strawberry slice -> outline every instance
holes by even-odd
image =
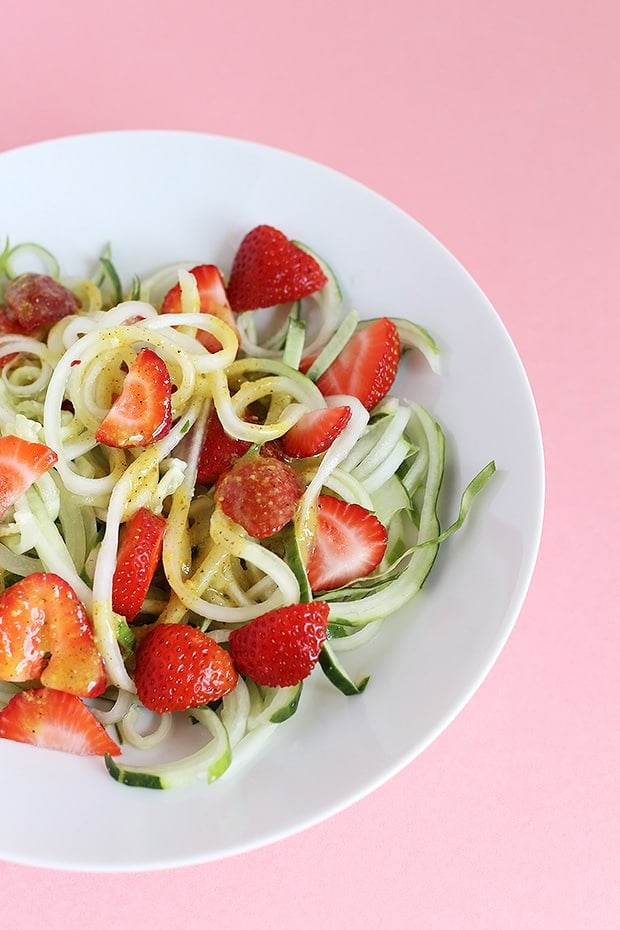
[[[310,411],[303,415],[300,419],[281,439],[281,444],[285,455],[294,458],[302,458],[321,454],[329,448],[334,440],[343,430],[351,418],[351,408],[347,406],[333,406]]]
[[[161,623],[154,626],[140,643],[137,652],[134,678],[138,696],[145,707],[158,713],[172,712],[205,705],[222,697],[234,689],[237,683],[238,676],[228,652],[213,639],[199,629],[185,624]]]
[[[86,611],[69,584],[54,573],[34,573],[20,580],[4,591],[0,597],[0,679],[11,681],[26,681],[38,677],[43,685],[81,696],[93,697],[102,693],[107,685],[103,663],[95,643],[91,626]]]
[[[364,577],[374,570],[381,561],[387,548],[387,533],[385,527],[370,511],[355,503],[348,503],[330,495],[320,495],[318,499],[318,513],[316,534],[307,567],[308,579],[313,592],[337,588],[359,578]]]
[[[17,693],[0,712],[0,737],[44,748],[84,755],[120,755],[121,749],[111,738],[102,725],[78,697],[49,687],[42,687]]]
[[[219,269],[214,265],[199,265],[189,270],[196,280],[200,301],[200,312],[211,314],[217,317],[229,326],[238,335],[234,314],[230,307],[223,280]],[[177,313],[182,312],[181,290],[180,284],[176,284],[168,292],[164,298],[161,309],[161,313]],[[211,352],[218,352],[222,347],[219,341],[210,333],[199,331],[196,336],[200,343]]]
[[[57,462],[58,458],[55,452],[44,444],[30,442],[13,435],[0,437],[0,518],[2,518],[10,507],[31,485]]]
[[[300,480],[289,464],[276,457],[249,454],[236,462],[218,481],[215,487],[215,501],[229,518],[242,526],[250,536],[259,539],[269,537],[283,528],[294,516],[303,488]]]
[[[317,662],[322,645],[326,638],[329,615],[329,604],[319,601],[309,603],[295,604],[270,611],[231,632],[229,639],[230,655],[240,673],[253,679],[257,684],[268,687],[285,687],[297,684],[311,673]]]
[[[388,393],[395,379],[400,359],[400,341],[397,328],[393,322],[387,318],[382,318],[355,332],[334,361],[318,379],[316,383],[324,396],[342,394],[355,395],[370,412]],[[308,358],[303,361],[301,367],[303,371],[307,370],[314,359]]]
[[[237,312],[269,307],[303,298],[321,289],[327,282],[327,278],[314,258],[291,242],[280,230],[268,225],[259,225],[249,232],[242,241],[234,258],[227,290],[230,307]]]
[[[197,468],[197,479],[199,483],[207,485],[214,484],[227,469],[250,448],[251,443],[230,436],[224,429],[214,407],[208,421]]]
[[[170,431],[172,420],[172,383],[166,364],[154,351],[143,347],[126,375],[121,393],[114,402],[95,434],[96,440],[105,445],[118,448],[145,446],[165,436]]]
[[[167,523],[165,518],[143,507],[134,514],[123,528],[120,535],[116,568],[113,576],[112,593],[113,611],[123,615],[130,623],[142,608],[147,592],[160,561],[164,534]]]
[[[33,273],[24,273],[10,282],[4,291],[5,313],[9,320],[13,320],[23,331],[30,332],[39,326],[56,322],[68,315],[78,313],[81,303],[72,291],[51,277],[43,274]]]

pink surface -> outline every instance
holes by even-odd
[[[617,4],[526,0],[520,5],[443,0],[430,4],[389,0],[377,6],[320,0],[304,9],[283,0],[238,0],[221,9],[199,1],[110,0],[104,6],[65,0],[61,13],[49,3],[23,2],[4,10],[0,78],[4,93],[0,149],[76,132],[121,128],[185,128],[251,139],[298,152],[353,176],[394,201],[428,227],[469,269],[502,316],[526,365],[538,404],[545,442],[548,478],[545,529],[534,582],[509,644],[477,695],[447,732],[399,776],[354,807],[296,837],[226,861],[159,874],[81,875],[0,864],[1,926],[24,930],[40,923],[53,930],[214,926],[220,930],[417,927],[427,930],[608,929],[620,926],[620,850],[617,520],[617,388],[620,123],[617,118],[619,9]]]

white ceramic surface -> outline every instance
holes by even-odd
[[[56,253],[65,274],[88,272],[106,242],[125,281],[175,260],[213,261],[228,269],[238,241],[252,226],[266,222],[309,244],[329,261],[339,277],[346,301],[364,315],[406,316],[428,328],[441,346],[443,371],[439,378],[411,356],[397,391],[425,403],[446,429],[449,457],[442,508],[444,526],[455,516],[462,486],[492,458],[499,471],[479,499],[464,529],[443,545],[433,571],[420,596],[385,625],[378,640],[345,659],[353,674],[372,673],[364,695],[345,699],[317,670],[305,687],[300,709],[267,744],[263,755],[215,783],[169,793],[129,788],[112,781],[100,760],[47,752],[7,741],[0,741],[3,794],[0,858],[47,867],[100,871],[156,869],[220,858],[272,842],[326,818],[369,793],[413,760],[455,717],[485,677],[505,643],[523,603],[537,555],[543,515],[544,471],[541,437],[533,398],[520,360],[500,319],[466,271],[426,230],[392,204],[345,176],[293,155],[251,143],[191,133],[138,131],[78,136],[30,146],[0,155],[0,236],[40,242]]]

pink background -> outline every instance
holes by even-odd
[[[153,874],[109,875],[70,874],[0,863],[1,925],[18,930],[40,925],[56,930],[217,926],[217,930],[416,927],[425,930],[544,930],[620,927],[618,540],[618,384],[619,316],[620,17],[618,3],[595,0],[524,0],[520,3],[396,0],[319,0],[304,6],[285,0],[233,0],[217,6],[205,0],[109,0],[104,4],[20,1],[4,8],[2,21],[0,150],[60,135],[115,128],[183,128],[251,139],[300,153],[351,175],[394,201],[428,227],[468,268],[491,299],[515,340],[536,395],[545,439],[548,481],[545,529],[534,582],[509,644],[479,692],[453,725],[421,757],[376,793],[303,834],[223,862]]]

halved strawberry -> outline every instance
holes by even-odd
[[[243,238],[234,258],[227,290],[230,306],[236,312],[268,307],[300,299],[318,291],[326,284],[327,278],[314,258],[291,242],[280,230],[268,225],[258,225]]]
[[[30,442],[13,435],[0,437],[0,517],[1,519],[10,507],[33,483],[53,466],[58,460],[57,454],[45,444]]]
[[[275,457],[255,454],[241,458],[226,472],[219,479],[215,487],[215,501],[229,518],[242,526],[250,536],[260,539],[270,536],[282,529],[293,518],[303,491],[303,487],[298,477],[289,464]]]
[[[172,415],[171,395],[172,391],[171,379],[165,362],[154,352],[146,347],[141,349],[126,375],[121,393],[114,402],[95,434],[96,440],[105,445],[118,448],[144,446],[164,437],[171,429]]]
[[[15,321],[23,330],[29,332],[41,325],[49,324],[79,311],[81,304],[73,292],[51,277],[43,274],[33,273],[25,273],[11,281],[7,286],[4,293],[5,311],[8,318]]]
[[[163,516],[154,513],[143,507],[138,510],[121,530],[116,566],[112,586],[112,604],[114,611],[124,616],[128,621],[132,621],[141,609],[161,557],[166,520]]]
[[[224,429],[214,407],[208,421],[197,469],[197,479],[199,483],[207,485],[214,484],[223,473],[241,456],[250,448],[251,443],[230,436]]]
[[[240,673],[253,679],[257,684],[268,687],[284,687],[297,684],[311,673],[319,657],[322,645],[326,638],[329,615],[329,604],[319,601],[282,607],[268,612],[231,632],[229,639],[230,655]]]
[[[351,418],[351,408],[346,405],[322,408],[310,411],[303,415],[300,419],[281,439],[281,444],[285,455],[294,458],[303,458],[320,454],[327,450],[335,439],[343,430]]]
[[[374,570],[381,561],[387,548],[387,531],[375,515],[358,504],[345,502],[330,495],[320,495],[318,499],[318,513],[316,534],[307,567],[308,579],[313,592],[329,590],[344,585],[357,578],[364,577]]]
[[[134,678],[138,696],[145,707],[158,713],[172,712],[205,705],[222,697],[234,689],[237,683],[238,675],[227,651],[210,637],[199,629],[185,624],[161,623],[154,626],[140,643],[137,652]]]
[[[224,284],[219,269],[214,265],[199,265],[189,270],[196,280],[200,301],[200,312],[206,313],[216,316],[230,327],[237,334],[237,329],[234,315],[230,307]],[[177,313],[182,311],[180,284],[176,284],[168,292],[164,298],[161,309],[161,313]],[[218,352],[221,348],[221,344],[214,336],[207,332],[199,331],[196,338],[211,352]]]
[[[102,693],[107,685],[103,663],[95,642],[90,622],[84,608],[72,588],[64,579],[53,573],[33,573],[7,588],[0,597],[0,679],[11,681],[26,681],[38,677],[43,685],[81,696],[93,697]]]
[[[119,755],[121,751],[119,746],[108,734],[102,725],[77,696],[48,687],[42,687],[17,693],[0,712],[0,737],[44,748],[58,750],[81,755]]]
[[[400,341],[397,328],[393,322],[387,318],[382,318],[356,331],[330,366],[317,380],[317,385],[324,396],[342,394],[355,395],[370,412],[388,393],[395,379],[400,358]],[[314,359],[308,358],[303,361],[301,368],[306,371]]]

